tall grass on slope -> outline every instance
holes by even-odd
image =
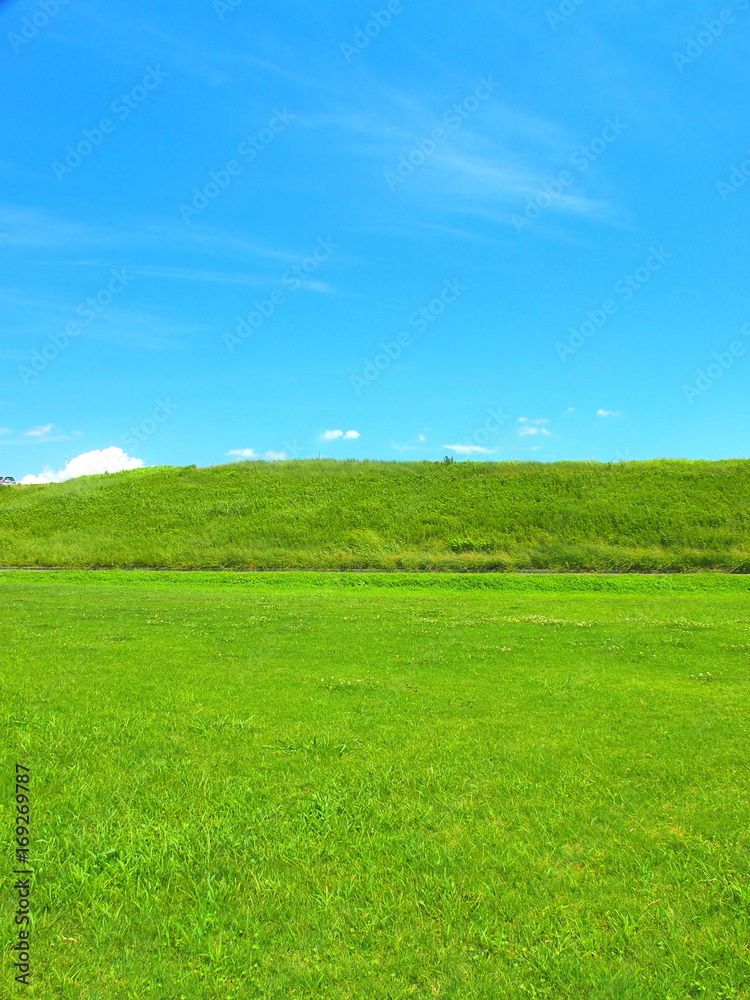
[[[674,460],[625,463],[400,463],[319,461],[251,462],[204,469],[163,467],[0,491],[0,566],[368,570],[673,572],[707,570],[750,572],[750,460],[710,462]]]

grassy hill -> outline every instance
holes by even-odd
[[[163,467],[79,479],[63,484],[0,489],[0,565],[61,567],[274,568],[493,571],[513,570],[648,571],[718,570],[750,573],[750,461],[696,462],[679,460],[602,464],[589,462],[539,463],[392,463],[323,461],[253,462],[204,469]]]

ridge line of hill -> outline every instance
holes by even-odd
[[[589,572],[610,573],[750,572],[750,459],[719,461],[659,460],[627,463],[417,462],[294,461],[274,463],[248,462],[212,467],[153,467],[50,484],[0,489],[0,564],[10,568],[139,568],[182,570],[269,570],[379,572]]]

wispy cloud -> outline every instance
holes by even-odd
[[[580,145],[582,137],[555,122],[520,112],[506,105],[497,93],[481,108],[481,131],[468,119],[422,159],[421,164],[397,190],[397,197],[430,206],[430,222],[436,226],[435,210],[458,216],[473,216],[510,226],[509,209],[544,191],[548,182],[570,165],[569,158]],[[299,117],[300,124],[309,128],[333,128],[343,133],[342,144],[350,154],[381,166],[384,175],[412,151],[441,124],[448,107],[418,99],[368,78],[368,92],[359,107],[344,106],[319,114]],[[561,193],[550,207],[551,217],[576,216],[598,221],[613,221],[614,209],[607,199],[580,187]],[[478,235],[445,219],[446,227],[467,239],[476,239]],[[593,170],[586,178],[587,189],[596,184]],[[466,95],[477,84],[466,81]]]
[[[86,335],[94,340],[144,350],[166,351],[182,349],[190,344],[204,330],[200,325],[187,322],[172,322],[159,315],[146,311],[123,309],[111,309],[107,315],[92,323]]]
[[[171,267],[148,266],[132,268],[135,274],[147,277],[162,278],[186,281],[217,284],[257,286],[267,283],[267,279],[255,275],[184,267]]]
[[[514,158],[504,159],[507,154],[497,151],[492,155],[484,155],[468,150],[445,148],[433,157],[430,166],[438,184],[442,203],[445,208],[453,211],[490,217],[501,207],[504,214],[508,208],[542,192],[550,179],[550,173],[519,162]],[[578,193],[564,193],[557,198],[551,208],[558,213],[587,217],[598,220],[605,219],[610,209],[605,201]]]
[[[246,259],[293,262],[304,252],[304,248],[294,251],[271,247],[231,232],[210,226],[182,226],[178,224],[156,224],[146,221],[129,225],[92,225],[75,221],[32,207],[0,202],[0,230],[6,233],[3,249],[52,249],[59,257],[62,247],[79,254],[82,249],[153,250],[168,249],[182,253],[205,253],[235,255]],[[86,264],[85,260],[77,260],[76,264]]]
[[[622,413],[616,411],[612,411],[604,409],[599,409],[596,414],[597,416],[602,417],[618,417],[622,416]]]

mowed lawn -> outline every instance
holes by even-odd
[[[3,873],[3,998],[108,1000],[394,1000],[402,998],[544,1000],[736,1000],[750,997],[750,579],[739,577],[374,576],[326,574],[8,573],[0,574]],[[12,784],[16,760],[32,767],[33,986],[13,983]]]

